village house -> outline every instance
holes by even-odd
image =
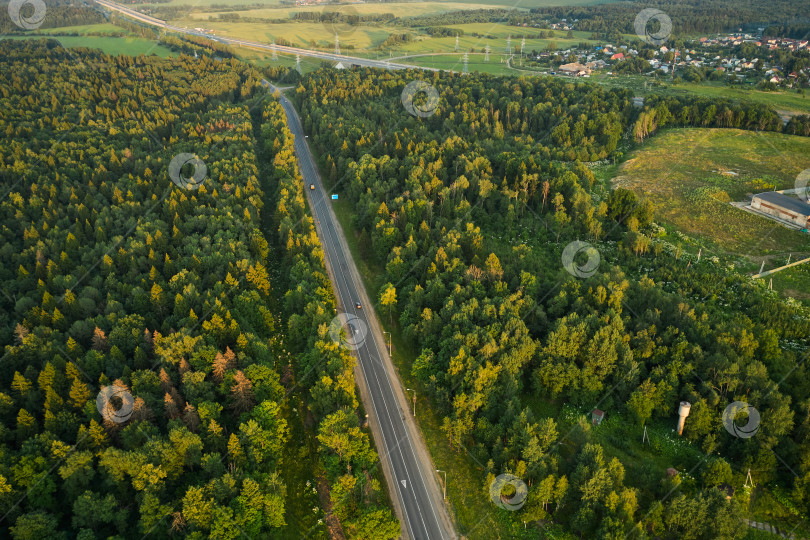
[[[578,77],[587,76],[591,75],[591,68],[577,62],[572,63],[564,64],[559,67],[557,71],[561,74],[566,75]]]

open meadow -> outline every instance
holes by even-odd
[[[620,167],[612,182],[614,186],[628,188],[652,201],[662,225],[675,228],[687,234],[700,237],[710,249],[720,254],[747,256],[754,260],[769,255],[787,256],[788,252],[810,252],[810,235],[787,229],[769,220],[734,207],[729,202],[748,200],[753,194],[776,189],[794,188],[797,174],[810,167],[810,138],[766,132],[758,133],[733,129],[704,129],[690,128],[667,130],[655,136],[629,156],[628,160]]]
[[[37,39],[50,38],[56,40],[65,48],[80,48],[101,49],[105,54],[116,55],[124,54],[133,56],[154,54],[163,58],[173,55],[171,50],[159,44],[159,42],[138,37],[122,36],[109,37],[105,36],[66,36],[58,35],[53,37],[43,33],[23,36],[7,36],[3,39]]]

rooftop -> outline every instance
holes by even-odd
[[[767,192],[754,195],[754,198],[758,198],[764,201],[776,204],[783,208],[791,210],[805,216],[810,216],[810,205],[800,199],[776,192]]]

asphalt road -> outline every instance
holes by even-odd
[[[302,48],[275,45],[215,35],[207,32],[202,32],[192,29],[171,25],[162,20],[143,14],[135,10],[108,0],[94,0],[97,4],[111,10],[117,11],[142,22],[174,32],[202,37],[227,44],[269,51],[275,50],[280,53],[294,54],[342,63],[347,66],[351,64],[368,67],[376,67],[390,69],[407,69],[411,68],[437,71],[433,68],[428,68],[407,64],[397,63],[380,60],[376,60],[311,50]]]
[[[318,231],[339,303],[338,309],[359,320],[352,323],[361,334],[365,333],[365,340],[356,350],[362,380],[358,379],[358,386],[365,384],[361,391],[392,496],[402,524],[403,537],[417,539],[450,539],[456,536],[442,499],[438,477],[428,455],[422,439],[413,421],[407,401],[388,357],[384,339],[346,245],[344,237],[331,206],[331,199],[322,184],[299,118],[291,102],[282,95],[281,103],[286,113],[289,128],[295,136],[295,149],[306,192],[310,198],[312,212],[318,225]],[[362,309],[354,308],[357,301],[362,303]],[[314,191],[308,188],[314,183]]]

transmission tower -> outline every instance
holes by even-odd
[[[526,42],[526,40],[525,35],[522,39],[520,51],[520,54],[523,55]]]
[[[458,51],[459,49],[459,37],[460,36],[456,35],[455,40],[455,51]]]
[[[296,55],[296,69],[299,73],[303,73],[302,72],[300,61],[300,55]]]
[[[468,72],[468,53],[465,53],[463,59],[464,63],[463,68],[463,74],[467,74]]]
[[[507,54],[511,54],[511,35],[509,35],[507,39],[507,46],[506,50]]]
[[[276,47],[274,39],[272,42],[272,60],[278,60],[277,50]]]
[[[489,45],[486,45],[485,50],[485,62],[488,62],[489,60],[489,56],[490,50]]]
[[[339,37],[337,33],[335,33],[335,53],[336,55],[340,55]]]

